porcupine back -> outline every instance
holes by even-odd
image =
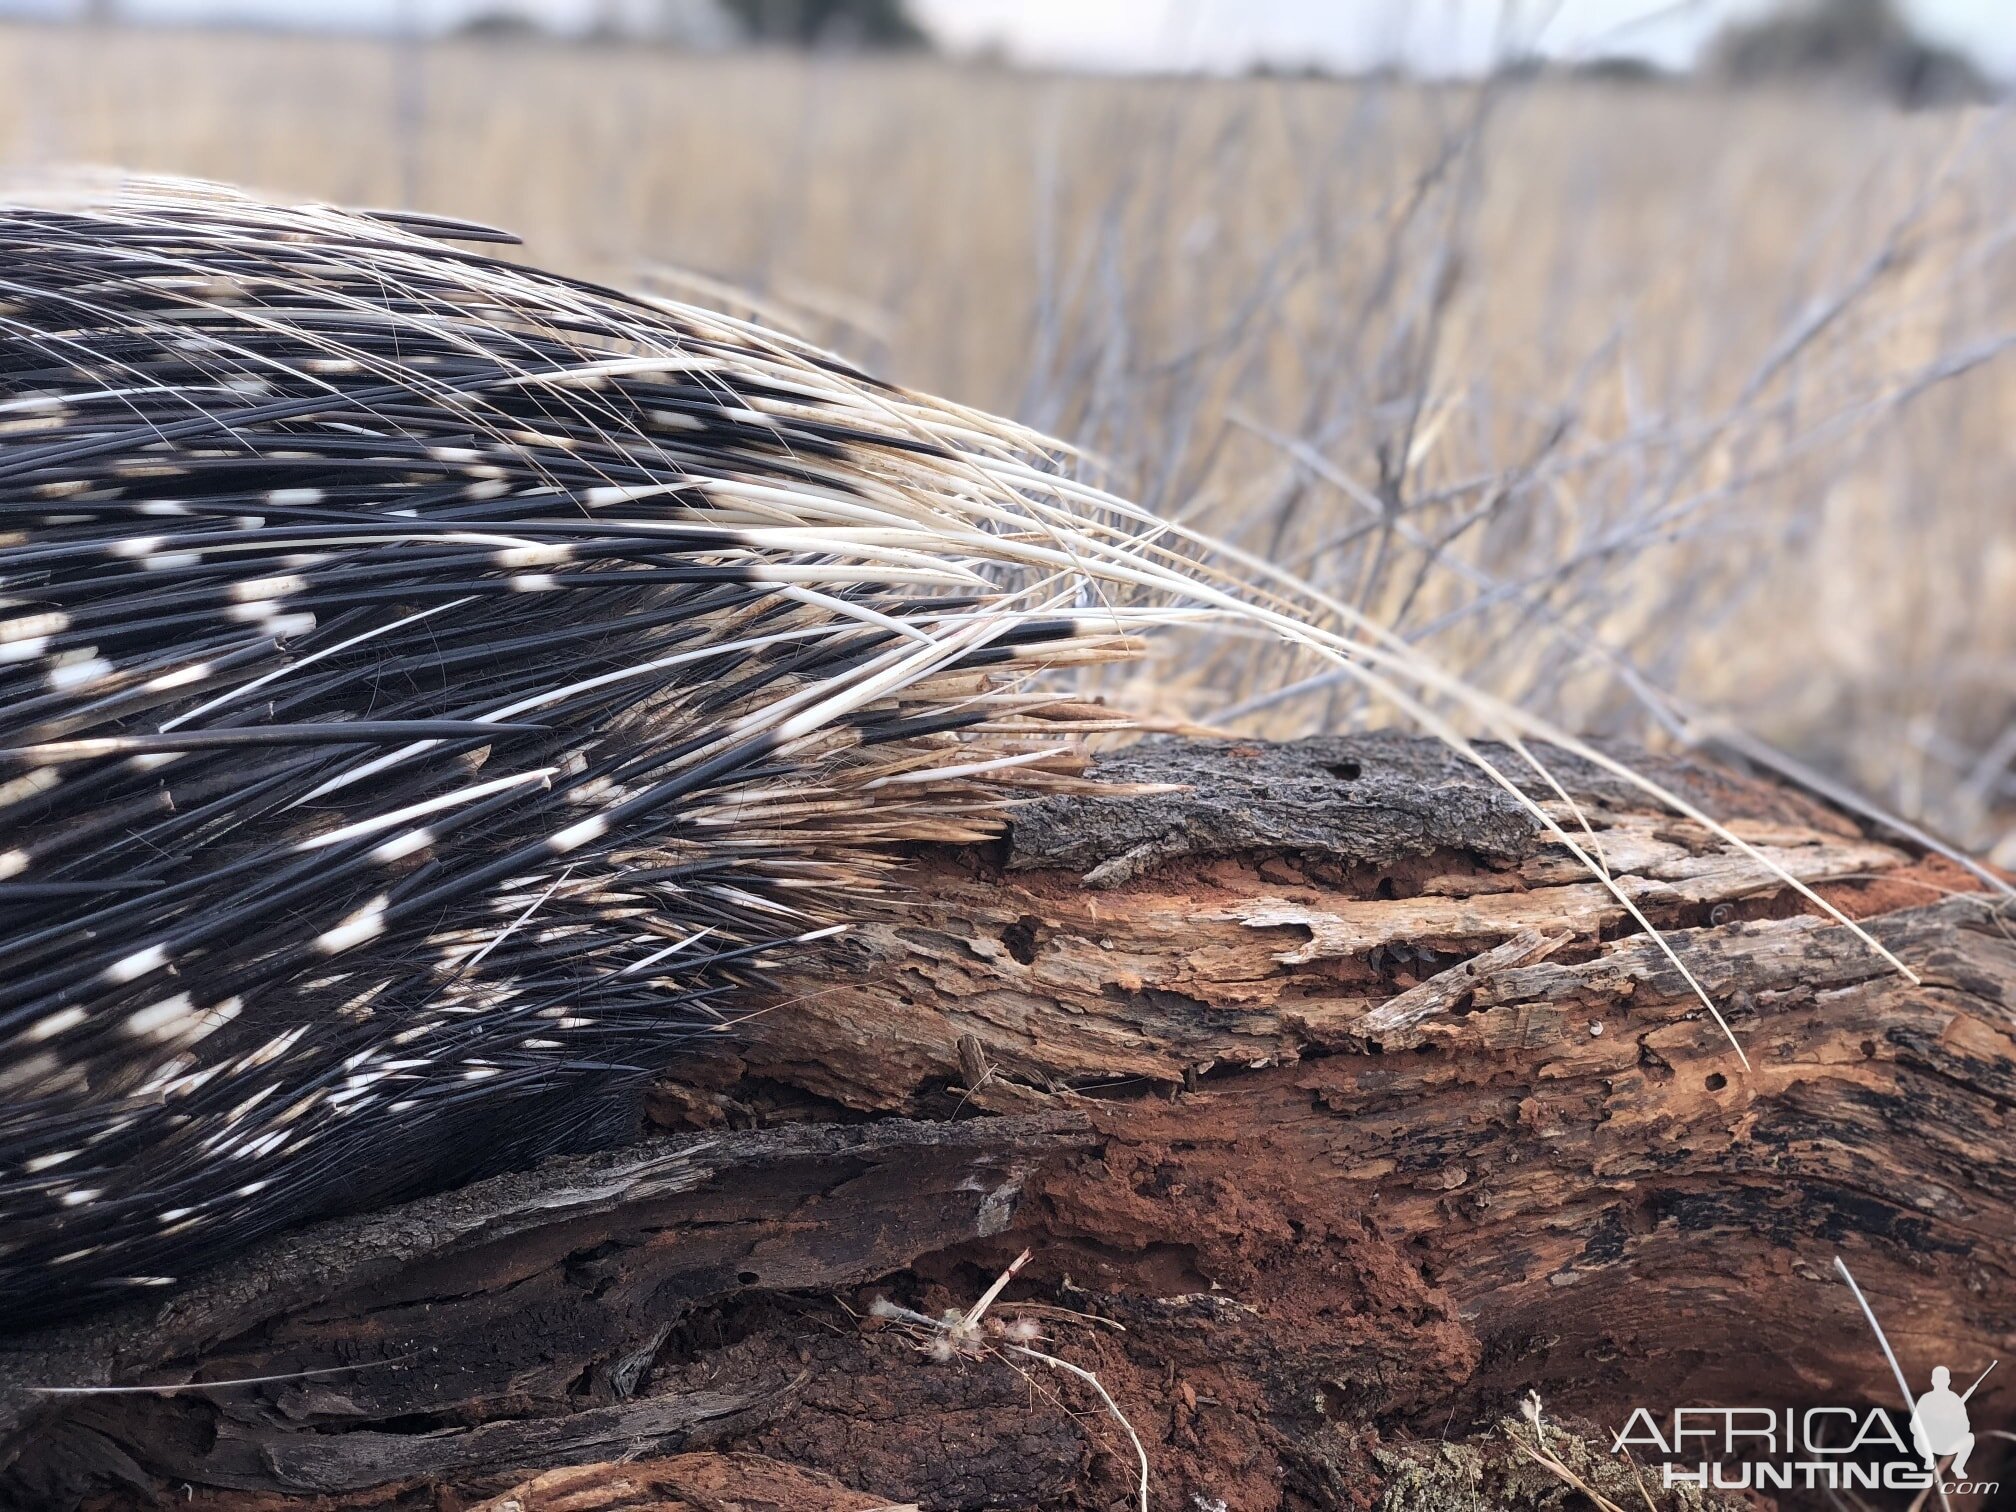
[[[1071,780],[1057,743],[1072,714],[1026,681],[1043,664],[1124,653],[1129,643],[1068,612],[1086,585],[1013,544],[1047,532],[1017,511],[1044,449],[1013,427],[875,382],[821,352],[741,322],[527,270],[460,243],[507,238],[448,222],[267,204],[215,185],[103,179],[0,196],[0,1226],[0,1329],[172,1283],[259,1234],[617,1137],[640,1083],[694,1033],[719,1028],[768,959],[817,949],[904,839],[976,839],[998,828],[1004,792]]]

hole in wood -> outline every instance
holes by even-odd
[[[1037,938],[1036,931],[1039,921],[1032,917],[1025,916],[1002,930],[1001,940],[1013,959],[1018,963],[1025,966],[1032,964],[1035,958]]]
[[[1719,1091],[1725,1089],[1728,1080],[1724,1074],[1716,1072],[1709,1074],[1706,1080],[1707,1089],[1711,1091]]]
[[[1323,763],[1324,770],[1343,781],[1355,781],[1362,776],[1362,766],[1357,760],[1348,759],[1333,763]]]

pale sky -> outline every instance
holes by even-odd
[[[1099,69],[1239,71],[1260,60],[1290,65],[1315,61],[1350,71],[1397,60],[1431,74],[1475,72],[1503,54],[1503,31],[1551,55],[1573,57],[1627,51],[1680,67],[1729,16],[1769,9],[1770,0],[1413,0],[912,0],[934,33],[952,49],[998,48],[1021,62]],[[165,19],[232,17],[274,23],[377,29],[411,13],[427,25],[448,25],[479,11],[513,8],[561,28],[583,25],[596,11],[598,0],[125,0],[131,13]],[[1926,35],[1969,50],[1993,75],[2016,80],[2016,0],[1903,0]],[[0,12],[63,13],[80,0],[0,0]]]

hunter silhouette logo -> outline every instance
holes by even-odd
[[[1954,1456],[1950,1472],[1957,1481],[1967,1478],[1967,1461],[1975,1444],[1966,1403],[1995,1365],[1993,1361],[1965,1394],[1955,1394],[1950,1388],[1950,1371],[1942,1364],[1931,1372],[1932,1388],[1917,1398],[1910,1421],[1915,1445],[1930,1470],[1936,1471],[1936,1459],[1947,1454]]]

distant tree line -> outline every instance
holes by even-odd
[[[909,48],[929,46],[928,35],[912,14],[906,0],[603,0],[589,35],[603,38],[644,37],[676,42],[730,40],[804,47],[834,44],[872,48]],[[523,6],[501,0],[461,25],[462,35],[496,38],[527,37],[540,34],[541,27]]]
[[[1788,0],[1771,15],[1726,26],[1707,53],[1704,71],[1737,84],[1776,81],[1833,83],[1882,93],[1906,105],[1917,106],[1989,100],[2001,92],[1966,55],[1921,37],[1892,0]],[[930,39],[905,0],[602,0],[597,33],[608,37],[650,35],[676,42],[743,40],[756,43],[807,47],[834,44],[872,48],[928,47]],[[500,0],[461,27],[464,34],[497,37],[536,34],[539,26],[516,0]],[[1600,58],[1576,66],[1570,71],[1615,82],[1644,82],[1661,76],[1654,66],[1635,59]],[[105,25],[121,18],[123,0],[78,0],[83,19]],[[1508,64],[1505,74],[1539,76],[1556,70],[1535,57]]]
[[[1921,106],[1988,100],[1998,92],[1978,67],[1961,52],[1922,39],[1891,0],[1805,0],[1759,20],[1731,25],[1720,34],[1709,55],[1710,68],[1722,77],[1740,83],[1776,80],[1834,82],[1881,92],[1906,105]]]
[[[753,40],[810,46],[835,41],[875,47],[916,47],[926,44],[926,34],[912,16],[904,0],[718,0]]]
[[[1716,36],[1702,59],[1699,74],[1737,86],[1780,83],[1838,88],[1857,93],[1882,95],[1910,108],[1992,100],[2001,91],[1964,53],[1923,39],[1891,0],[1786,0],[1776,10],[1757,19],[1730,23]],[[1568,64],[1535,55],[1515,59],[1498,70],[1501,78],[1532,80],[1571,77],[1622,85],[1656,84],[1676,78],[1651,61],[1631,56],[1600,56]]]

